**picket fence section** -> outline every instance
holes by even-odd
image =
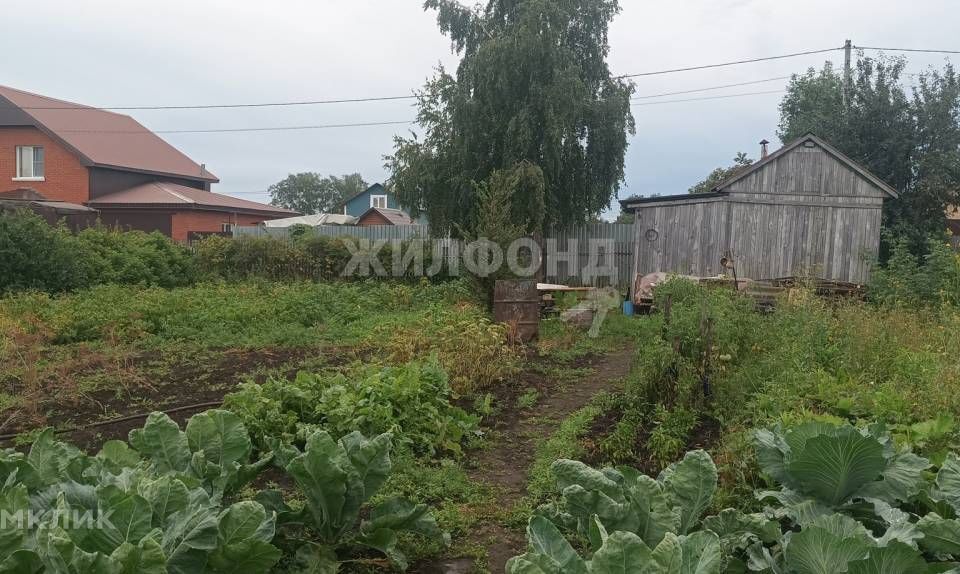
[[[612,284],[623,290],[628,289],[633,271],[634,255],[633,226],[629,224],[595,223],[564,230],[549,232],[542,241],[546,254],[544,282],[581,286],[607,286]],[[424,225],[402,226],[318,226],[313,228],[313,233],[333,237],[349,237],[379,241],[423,239],[429,238],[429,228]],[[260,226],[238,226],[233,229],[233,237],[273,237],[279,239],[289,239],[289,228],[268,228]],[[616,269],[613,282],[607,275],[593,276],[592,269],[598,265],[602,267],[611,265]],[[449,251],[449,244],[442,248]],[[554,247],[560,254],[554,254]],[[608,254],[607,248],[613,249]]]

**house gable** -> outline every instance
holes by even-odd
[[[0,126],[15,126],[32,125],[60,143],[64,148],[73,152],[79,162],[84,165],[163,176],[169,176],[205,182],[218,182],[216,176],[129,116],[7,87],[0,87]]]
[[[343,209],[343,214],[359,218],[367,212],[372,206],[372,196],[386,196],[387,200],[386,209],[400,209],[397,201],[395,195],[387,191],[385,187],[381,184],[377,183],[347,199],[344,204]]]
[[[89,200],[90,190],[87,169],[70,150],[44,132],[32,126],[0,127],[0,192],[23,188],[31,189],[47,200],[67,202],[81,204]],[[17,146],[38,146],[44,149],[44,178],[26,181],[17,179]]]

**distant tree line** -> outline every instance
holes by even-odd
[[[270,186],[269,190],[272,205],[295,210],[306,215],[337,212],[342,211],[342,206],[347,199],[369,188],[367,183],[359,173],[350,174],[342,176],[323,176],[317,173],[307,172],[290,175],[283,180]]]

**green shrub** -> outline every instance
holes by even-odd
[[[194,258],[190,251],[158,232],[146,233],[139,231],[122,232],[101,227],[87,228],[78,234],[77,239],[94,253],[97,278],[97,283],[106,283],[163,287],[169,288],[192,285],[198,276]]]
[[[197,273],[192,254],[186,249],[159,233],[123,232],[100,227],[90,228],[75,235],[63,227],[52,227],[37,215],[30,212],[0,215],[0,292],[29,289],[57,293],[105,283],[168,287],[191,285],[197,280]]]
[[[432,454],[438,452],[461,453],[461,444],[476,433],[479,420],[451,403],[451,391],[446,373],[435,363],[409,363],[398,367],[358,367],[346,374],[312,374],[300,371],[294,380],[272,379],[262,385],[252,383],[244,384],[239,391],[227,395],[224,404],[244,419],[254,436],[261,440],[271,437],[281,437],[290,442],[302,441],[319,428],[339,437],[357,429],[368,435],[392,432],[398,444],[418,454]]]
[[[305,233],[289,239],[284,238],[244,236],[236,239],[211,237],[197,243],[194,248],[200,267],[213,275],[233,279],[259,277],[274,280],[365,280],[370,276],[346,274],[354,252],[361,249],[357,239],[350,237],[334,237]],[[376,258],[386,275],[377,279],[419,281],[425,277],[425,272],[434,266],[434,254],[430,243],[422,245],[407,241],[400,244],[402,251],[395,253],[393,242],[387,242],[378,249]],[[394,273],[394,263],[403,263],[403,257],[410,248],[422,249],[422,270],[418,273],[411,264],[401,272]],[[437,273],[428,278],[435,283],[452,279],[448,267],[444,262]],[[375,269],[362,267],[354,271],[376,273]]]
[[[62,227],[51,227],[38,215],[25,211],[13,213],[0,212],[0,292],[19,290],[38,290],[50,292],[69,291],[85,287],[98,280],[97,274],[98,268],[94,255],[86,245]]]
[[[960,351],[960,312],[950,303],[933,309],[825,299],[802,287],[782,294],[772,312],[754,312],[751,299],[727,290],[717,291],[674,280],[665,285],[673,295],[670,325],[664,325],[663,312],[638,320],[635,330],[639,336],[636,360],[622,399],[614,413],[612,429],[596,441],[605,460],[619,463],[642,458],[642,463],[662,463],[681,443],[683,433],[658,432],[654,406],[661,403],[668,411],[683,410],[716,420],[722,429],[709,448],[720,466],[722,499],[740,501],[762,482],[756,464],[743,447],[744,429],[778,422],[791,423],[817,418],[882,420],[905,435],[912,425],[935,419],[941,414],[960,412],[960,369],[955,358]],[[921,427],[912,442],[926,456],[942,460],[944,449],[955,442],[959,435],[954,429],[924,439]],[[702,317],[714,317],[713,341],[708,353],[699,331]],[[712,396],[702,394],[703,366],[701,359],[707,354]],[[679,354],[673,351],[674,338],[679,341]]]
[[[885,266],[879,267],[873,271],[869,292],[871,299],[887,305],[926,306],[957,305],[960,301],[960,259],[947,242],[940,238],[930,238],[927,243],[927,254],[919,258],[910,250],[910,243],[905,237],[893,243],[890,257]]]
[[[661,467],[665,467],[672,461],[679,457],[686,449],[692,431],[696,425],[698,417],[696,412],[680,407],[668,410],[662,405],[657,405],[653,417],[653,430],[651,431],[647,447],[653,460]]]

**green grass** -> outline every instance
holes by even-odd
[[[105,285],[58,296],[34,292],[11,294],[0,298],[0,383],[27,391],[0,401],[0,422],[7,419],[3,412],[20,406],[27,410],[7,430],[42,424],[51,417],[57,425],[65,415],[79,423],[115,415],[117,409],[134,405],[150,410],[203,393],[202,400],[210,400],[211,394],[228,390],[241,380],[322,367],[328,362],[350,362],[379,347],[385,335],[418,324],[426,316],[445,314],[479,322],[485,315],[462,283],[412,285],[384,282],[340,283],[277,283],[255,280],[233,283],[210,283],[174,289]],[[149,403],[140,399],[147,396],[161,397]]]
[[[516,405],[518,409],[529,409],[535,406],[539,400],[540,394],[538,390],[534,388],[529,388],[524,391],[524,393],[517,397]]]
[[[414,560],[436,559],[444,556],[485,558],[485,549],[476,547],[467,542],[468,535],[485,522],[499,519],[503,509],[498,505],[495,493],[486,485],[472,481],[468,476],[459,462],[444,459],[435,461],[419,458],[403,457],[394,462],[393,472],[372,503],[387,498],[398,496],[430,505],[440,527],[451,533],[452,545],[448,548],[434,542],[428,542],[413,536],[403,536],[400,541],[401,549]]]
[[[595,396],[589,404],[578,410],[562,421],[556,431],[552,435],[537,446],[535,457],[530,470],[528,489],[528,504],[534,506],[545,499],[555,491],[555,484],[549,468],[556,459],[576,459],[584,455],[585,450],[580,440],[593,422],[603,411],[602,404],[607,398],[606,393]]]
[[[665,462],[665,458],[688,448],[698,432],[684,415],[666,429],[665,413],[693,413],[699,422],[712,418],[720,423],[719,439],[708,446],[721,471],[721,492],[717,497],[726,505],[752,506],[752,490],[762,483],[752,458],[750,429],[779,422],[789,423],[825,416],[864,422],[882,420],[895,428],[935,418],[942,413],[960,413],[960,310],[946,305],[932,311],[851,301],[829,301],[799,289],[782,298],[773,313],[756,313],[752,301],[726,290],[703,288],[680,280],[661,286],[658,297],[673,296],[673,311],[669,325],[661,314],[635,318],[632,327],[638,352],[623,400],[618,403],[621,422],[608,437],[595,437],[600,445],[626,463]],[[714,319],[710,347],[706,346],[701,327],[704,316]],[[709,363],[712,397],[703,396],[701,371]],[[652,444],[638,444],[643,433],[651,435]]]
[[[157,348],[170,341],[189,341],[211,347],[301,346],[311,344],[355,345],[371,334],[375,328],[409,323],[435,307],[451,305],[470,298],[462,284],[414,286],[377,282],[320,284],[316,283],[277,283],[251,281],[240,283],[215,283],[175,289],[148,288],[108,285],[58,297],[35,293],[10,295],[0,301],[8,322],[33,327],[39,322],[54,344],[136,341],[145,348]]]

